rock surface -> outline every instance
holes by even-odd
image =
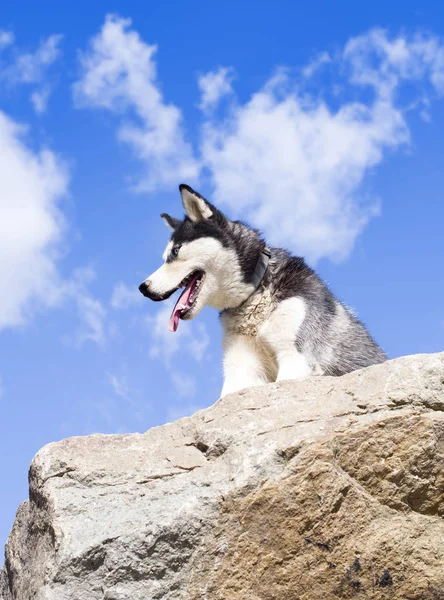
[[[280,382],[230,395],[195,415],[141,434],[73,438],[48,445],[37,454],[31,466],[29,500],[20,507],[6,547],[5,565],[0,572],[0,600],[274,600],[317,600],[321,598],[357,598],[415,600],[444,600],[444,354],[405,357],[337,378],[317,377],[301,382]]]

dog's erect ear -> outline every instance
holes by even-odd
[[[163,212],[160,216],[168,227],[173,231],[174,231],[179,227],[182,222],[182,221],[171,216]]]
[[[196,222],[210,219],[215,214],[215,209],[201,196],[189,186],[185,184],[181,184],[179,188],[181,195],[184,208],[186,214],[192,222]]]

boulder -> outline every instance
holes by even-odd
[[[68,439],[45,446],[32,461],[29,474],[29,498],[20,508],[6,547],[4,568],[0,571],[0,600],[272,600],[317,600],[321,598],[357,598],[415,600],[444,600],[444,354],[403,357],[337,378],[315,377],[301,382],[287,381],[246,390],[227,396],[190,417],[135,435],[96,435]]]

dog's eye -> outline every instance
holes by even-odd
[[[177,257],[179,253],[180,247],[181,246],[174,246],[171,251],[171,253],[173,257]]]

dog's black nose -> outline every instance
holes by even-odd
[[[139,291],[145,296],[149,295],[148,294],[148,289],[149,287],[145,280],[139,287]]]

